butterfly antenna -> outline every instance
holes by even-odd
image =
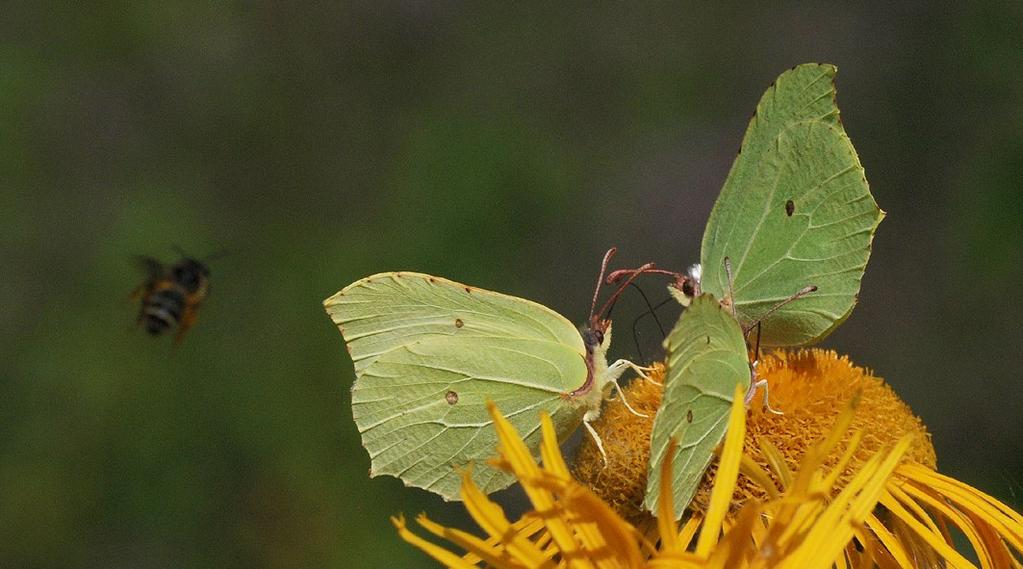
[[[601,268],[595,288],[591,304],[591,308],[589,316],[589,322],[593,322],[596,305],[598,299],[601,286],[603,282],[607,267],[610,261],[616,252],[616,247],[611,247],[605,254],[601,264]]]
[[[771,315],[788,304],[802,297],[817,291],[818,287],[815,285],[810,285],[805,287],[788,298],[777,304],[764,314],[760,316],[757,322],[749,327],[746,331],[747,336],[753,328],[759,326],[760,322],[766,319]]]
[[[594,314],[603,314],[610,311],[624,290],[631,284],[641,275],[645,272],[654,267],[654,263],[648,263],[635,270],[631,276],[617,289],[601,308],[600,311],[595,313],[591,312],[591,323],[595,317]]]
[[[728,282],[729,300],[733,316],[738,321],[737,311],[734,294],[734,280],[730,258],[726,256],[723,262]]]
[[[648,307],[648,311],[641,314],[634,319],[632,325],[632,334],[640,360],[645,361],[638,338],[638,325],[642,318],[649,315],[653,317],[661,333],[662,338],[666,337],[665,331],[656,314],[656,310],[667,303],[671,301],[671,297],[665,299],[656,305],[651,305],[646,295],[638,286],[633,283],[631,285],[640,293]]]
[[[654,263],[649,263],[637,269],[620,269],[612,272],[607,276],[606,283],[610,285],[615,283],[628,275],[638,275],[643,273],[650,274],[660,274],[670,276],[676,279],[680,278],[682,275],[676,272],[655,268]]]
[[[760,345],[762,326],[762,320],[757,322],[754,326],[757,331],[754,353],[754,361],[759,361],[760,355]]]
[[[648,311],[642,314],[636,319],[637,321],[644,316],[649,315],[653,317],[661,333],[662,337],[666,337],[666,333],[656,314],[656,310],[671,300],[670,298],[663,300],[655,306],[652,306],[648,298],[640,287],[634,283],[629,284],[640,294],[648,308]]]

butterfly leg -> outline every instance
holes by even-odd
[[[649,416],[638,412],[628,402],[620,385],[618,379],[626,369],[633,369],[642,379],[651,380],[643,371],[648,371],[653,368],[643,368],[627,360],[621,359],[616,361],[608,367],[607,378],[610,383],[613,383],[618,393],[628,410],[637,416],[645,418]]]
[[[617,380],[618,379],[612,379],[611,381],[614,385],[622,401],[628,410],[635,415],[641,417],[646,418],[650,417],[648,415],[641,413],[637,411],[631,406],[626,398],[622,389]]]
[[[730,258],[726,256],[723,261],[728,283],[728,302],[731,308],[732,316],[738,319],[734,296],[734,280]]]
[[[648,381],[653,381],[647,374],[647,372],[653,371],[655,367],[642,367],[628,360],[622,359],[617,360],[608,367],[609,374],[616,378],[620,377],[623,372],[627,369],[631,369],[636,372],[639,377]]]
[[[768,383],[766,379],[761,379],[751,384],[751,385],[744,398],[744,403],[747,407],[751,403],[758,389],[762,387],[763,389],[763,406],[770,412],[777,415],[783,415],[784,413],[771,407],[769,401],[769,394]]]
[[[632,369],[636,372],[639,377],[654,384],[659,386],[663,386],[663,383],[655,380],[646,373],[651,372],[656,370],[656,368],[652,366],[650,367],[643,367],[632,364]]]
[[[600,413],[599,409],[586,412],[583,417],[583,424],[594,441],[602,457],[604,467],[606,468],[608,464],[607,456],[601,438],[591,424],[591,422],[597,419]]]

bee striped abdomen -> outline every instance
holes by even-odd
[[[187,332],[196,322],[198,308],[209,294],[208,278],[210,273],[208,267],[201,261],[186,257],[169,266],[151,257],[138,257],[139,262],[149,277],[133,294],[133,298],[142,300],[137,323],[143,326],[149,334],[155,336],[163,334],[173,328],[177,328],[175,343],[179,343]]]
[[[178,323],[185,307],[185,293],[176,286],[155,291],[147,295],[143,301],[141,317],[147,332],[153,335],[157,335],[166,331]]]

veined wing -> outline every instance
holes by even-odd
[[[562,440],[577,428],[586,409],[580,401],[567,398],[566,394],[583,383],[587,374],[584,358],[563,343],[530,338],[472,337],[425,335],[380,355],[360,373],[352,392],[353,415],[372,460],[371,476],[387,474],[401,478],[406,484],[436,492],[446,499],[459,499],[460,471],[471,463],[474,481],[487,494],[514,483],[514,477],[487,464],[487,460],[496,457],[496,435],[485,404],[493,400],[525,439],[527,445],[538,457],[541,410],[549,413]]]
[[[723,440],[736,384],[750,385],[750,372],[746,347],[741,329],[732,315],[711,294],[704,294],[694,299],[666,340],[667,362],[665,392],[653,425],[647,485],[644,506],[651,511],[656,511],[660,482],[661,464],[665,461],[670,440],[675,439],[678,443],[674,461],[672,485],[676,518],[680,517],[691,500],[712,458],[715,447]]]
[[[749,326],[763,317],[768,311],[807,285],[817,285],[818,291],[772,313],[763,326],[761,340],[765,345],[803,345],[823,338],[847,317],[855,304],[874,232],[883,217],[869,191],[863,170],[852,145],[842,127],[834,100],[833,65],[801,65],[781,75],[761,100],[746,133],[743,144],[709,219],[702,245],[703,290],[722,298],[730,292],[723,261],[726,256],[732,261],[735,301],[740,321]]]
[[[534,339],[562,344],[584,355],[583,341],[575,326],[561,315],[539,304],[523,299],[473,287],[438,277],[418,273],[393,272],[377,274],[357,281],[324,301],[325,310],[340,329],[359,375],[380,356],[399,347],[434,336],[483,337]]]

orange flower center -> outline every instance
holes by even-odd
[[[762,392],[756,395],[748,410],[744,453],[768,473],[779,490],[785,488],[776,459],[781,458],[788,470],[795,471],[807,449],[830,433],[840,412],[859,394],[859,401],[852,424],[824,464],[830,467],[837,464],[851,437],[858,431],[862,438],[852,458],[834,486],[836,495],[871,455],[896,442],[907,433],[916,433],[915,442],[903,461],[917,463],[934,470],[936,463],[935,453],[925,426],[883,381],[832,351],[809,349],[797,351],[777,351],[763,356],[757,369],[758,378],[768,380],[771,407],[784,413],[776,416],[762,406]],[[650,416],[646,418],[632,414],[618,399],[609,403],[594,427],[603,439],[608,460],[606,468],[596,447],[588,437],[579,449],[575,464],[576,477],[591,488],[623,516],[637,522],[648,517],[641,507],[646,486],[650,433],[663,390],[661,386],[649,381],[635,380],[625,390],[625,396],[636,410]],[[750,498],[765,499],[768,495],[761,485],[740,474],[732,505],[733,512]],[[708,470],[690,508],[698,512],[706,511],[716,467],[716,460]],[[663,370],[658,370],[652,379],[663,382]]]

